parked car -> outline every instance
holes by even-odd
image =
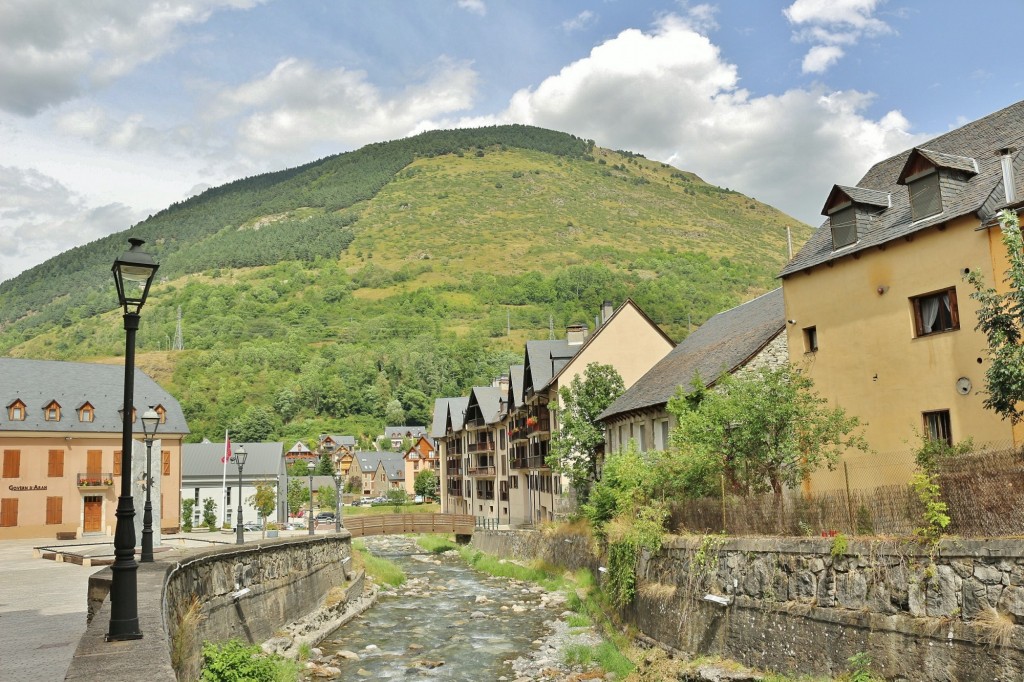
[[[424,497],[421,495],[416,495],[413,500],[414,504],[423,504],[424,502]]]
[[[315,516],[316,523],[333,522],[335,519],[335,514],[332,512],[321,512]]]
[[[250,532],[257,531],[262,531],[263,527],[261,523],[255,522],[249,522],[247,523],[243,523],[243,529]]]

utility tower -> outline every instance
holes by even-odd
[[[173,349],[179,351],[184,349],[182,322],[182,310],[179,304],[177,311],[177,321]]]

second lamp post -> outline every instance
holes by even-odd
[[[307,521],[309,530],[309,535],[314,535],[315,530],[314,527],[315,520],[313,514],[313,476],[316,466],[314,462],[310,461],[307,466],[309,477],[309,491],[310,495],[309,512]]]
[[[242,476],[244,464],[247,457],[247,453],[243,445],[239,444],[235,449],[231,460],[236,463],[238,468],[238,503],[237,514],[236,537],[236,544],[244,544],[243,512],[242,507]]]
[[[160,420],[159,414],[151,406],[141,417],[146,447],[146,474],[145,485],[146,495],[144,507],[141,555],[141,562],[154,562],[153,547],[153,516],[151,498],[151,490],[153,486],[153,481],[151,461],[152,445]]]

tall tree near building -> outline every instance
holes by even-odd
[[[591,363],[586,366],[582,379],[579,375],[574,377],[568,386],[563,386],[559,392],[561,405],[556,408],[561,428],[552,436],[547,463],[551,468],[569,478],[580,504],[586,503],[589,497],[590,489],[597,477],[597,456],[599,448],[604,444],[604,432],[596,417],[624,392],[624,383],[616,369],[610,365]]]
[[[414,490],[416,494],[428,498],[437,498],[439,490],[439,478],[433,469],[424,469],[415,475],[414,482]]]
[[[812,380],[787,364],[780,367],[763,368],[739,377],[727,375],[713,389],[697,391],[690,395],[678,394],[668,402],[668,410],[677,416],[678,426],[671,436],[670,456],[679,459],[666,468],[677,482],[685,482],[686,490],[672,490],[669,494],[702,495],[716,488],[724,475],[729,488],[736,494],[782,493],[784,487],[796,487],[812,472],[823,466],[832,467],[843,451],[851,448],[866,450],[868,445],[859,432],[859,421],[840,408],[833,408],[814,391]]]
[[[259,514],[262,521],[262,536],[265,540],[266,534],[266,526],[270,516],[276,508],[277,498],[277,494],[276,487],[270,483],[265,481],[255,483],[255,492],[248,498],[248,502]]]
[[[988,344],[987,354],[990,360],[985,373],[986,387],[985,407],[1016,424],[1024,419],[1021,405],[1024,400],[1024,347],[1022,343],[1022,330],[1024,326],[1024,248],[1017,213],[1005,209],[997,215],[1002,231],[1002,242],[1006,249],[1009,266],[1004,275],[1009,289],[1006,293],[998,293],[994,288],[986,286],[980,272],[973,270],[965,277],[975,290],[970,297],[979,303],[977,330],[985,334]]]

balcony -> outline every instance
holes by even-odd
[[[522,457],[513,457],[510,461],[510,469],[522,469],[529,468],[528,458],[524,456]]]
[[[469,443],[467,449],[468,453],[490,452],[495,450],[495,444],[493,440],[484,440],[474,443]]]
[[[448,460],[446,463],[446,470],[447,474],[461,474],[462,468],[461,460]]]
[[[496,476],[496,466],[478,466],[476,467],[471,467],[467,469],[467,475],[472,476]]]
[[[452,497],[463,497],[461,484],[451,484],[447,486],[447,494]]]
[[[526,428],[528,435],[532,435],[550,432],[550,419],[546,417],[539,419],[532,417],[527,420]]]
[[[77,486],[80,488],[108,488],[112,487],[114,482],[112,473],[79,473],[77,476]]]

